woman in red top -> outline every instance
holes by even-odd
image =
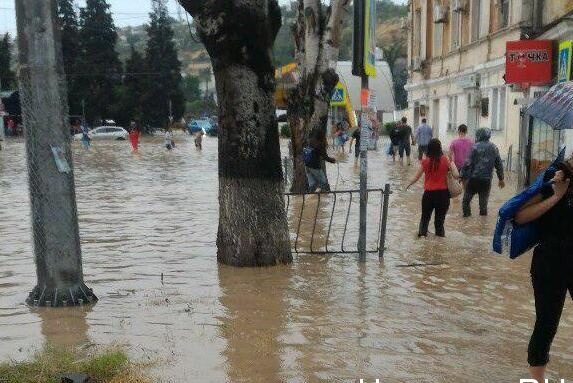
[[[427,156],[422,162],[419,170],[406,189],[415,184],[423,175],[425,176],[424,189],[424,194],[422,200],[422,213],[418,236],[421,237],[427,237],[429,223],[433,212],[435,209],[435,217],[434,219],[436,236],[445,237],[444,223],[450,204],[450,195],[447,182],[448,173],[450,170],[455,178],[459,178],[459,174],[455,164],[448,159],[443,153],[441,143],[438,139],[432,139],[428,146]]]

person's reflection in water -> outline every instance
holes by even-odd
[[[221,293],[220,302],[226,311],[226,315],[220,319],[221,323],[220,329],[221,335],[226,341],[227,345],[223,354],[226,359],[227,373],[227,381],[235,383],[246,382],[281,382],[281,357],[284,351],[279,338],[282,334],[286,325],[288,316],[286,311],[285,292],[290,283],[291,271],[291,266],[279,266],[268,268],[233,268],[221,265],[218,271]]]
[[[333,199],[332,195],[324,194],[318,195],[307,195],[304,199],[304,210],[302,213],[302,221],[300,221],[300,227],[298,241],[298,251],[305,252],[311,251],[311,244],[313,252],[319,252],[325,250],[327,231],[327,225],[329,222]],[[303,206],[303,196],[297,196],[295,197],[291,196],[288,217],[290,232],[296,234]],[[330,250],[332,250],[333,240],[332,242],[332,232],[329,240]],[[316,226],[314,223],[316,217]]]
[[[84,306],[80,307],[70,307],[54,309],[41,308],[32,311],[40,317],[41,321],[41,331],[47,344],[64,347],[76,347],[86,345],[90,343],[88,332],[89,326],[86,319],[87,315],[92,310],[92,306]]]

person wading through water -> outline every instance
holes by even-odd
[[[130,125],[129,137],[130,143],[131,141],[132,151],[134,152],[138,152],[139,143],[140,133],[135,122],[133,120]]]
[[[515,217],[515,222],[520,225],[535,221],[539,222],[540,240],[534,251],[531,267],[531,276],[535,300],[536,319],[534,329],[528,346],[528,360],[531,377],[535,379],[540,383],[544,381],[546,367],[549,361],[549,353],[551,345],[557,331],[567,293],[573,298],[573,238],[570,225],[573,220],[573,189],[570,184],[573,176],[573,157],[559,165],[560,170],[555,173],[552,187],[536,196],[519,211]]]
[[[332,163],[336,163],[335,159],[328,156],[326,149],[327,145],[325,132],[321,129],[312,131],[308,144],[304,147],[303,152],[306,173],[310,192],[321,191],[328,191],[329,187],[326,175],[324,170],[322,167],[322,160]]]
[[[399,154],[400,160],[403,164],[403,158],[405,153],[407,159],[407,165],[410,166],[411,164],[411,146],[416,144],[415,138],[411,127],[407,123],[407,118],[403,117],[399,126],[400,131],[400,135]]]
[[[406,188],[406,191],[419,180],[424,174],[424,193],[422,199],[422,212],[419,229],[418,237],[427,237],[429,224],[433,212],[435,211],[434,223],[436,236],[441,237],[445,237],[445,230],[444,225],[446,217],[450,204],[450,195],[447,180],[449,170],[455,178],[459,178],[459,174],[455,165],[443,154],[441,143],[438,139],[432,139],[428,145],[427,157],[422,160],[420,169]]]
[[[494,169],[496,170],[499,181],[499,186],[502,190],[505,186],[503,164],[498,149],[494,144],[490,142],[491,134],[491,130],[484,128],[476,130],[476,143],[473,147],[467,160],[462,169],[461,174],[465,187],[465,191],[462,204],[464,217],[471,217],[471,202],[476,193],[479,195],[480,216],[487,216],[488,212],[488,205]]]
[[[431,127],[427,124],[427,120],[422,118],[422,123],[416,130],[415,136],[415,140],[418,146],[418,160],[421,161],[427,153],[430,140],[433,138],[433,131]]]

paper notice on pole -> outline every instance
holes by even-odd
[[[375,90],[370,90],[367,106],[370,111],[377,112],[377,96]]]
[[[60,147],[56,147],[52,146],[51,148],[55,161],[57,167],[59,172],[62,173],[69,173],[71,172],[71,168],[65,156],[64,152]]]
[[[367,119],[366,119],[361,123],[360,140],[360,151],[367,151],[369,146],[370,141],[372,134],[372,127],[371,122]]]

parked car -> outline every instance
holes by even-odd
[[[99,126],[88,132],[88,136],[93,140],[126,140],[129,134],[124,128],[116,126]],[[82,137],[82,133],[73,135],[75,140],[81,140]]]
[[[218,121],[218,116],[211,116],[213,117],[208,117],[207,120],[211,123],[212,127],[212,129],[206,133],[210,136],[217,136],[218,134],[218,130],[219,126]]]
[[[214,124],[208,119],[197,119],[188,123],[187,128],[190,134],[194,134],[201,131],[205,134],[212,136],[216,136],[217,130]]]

